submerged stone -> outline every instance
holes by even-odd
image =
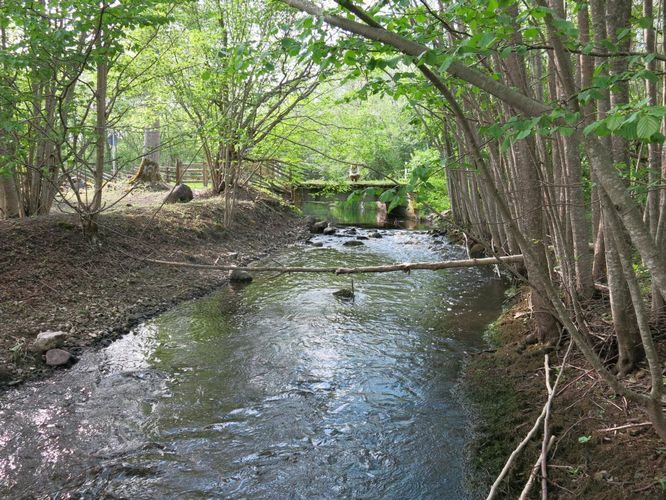
[[[345,241],[343,244],[343,246],[362,246],[365,244],[361,241],[357,240],[348,240],[350,241]]]
[[[354,293],[351,289],[345,288],[333,292],[333,295],[339,298],[346,299],[350,299],[354,298]]]
[[[253,278],[249,272],[236,269],[231,271],[229,277],[229,281],[237,283],[247,283],[252,282]]]

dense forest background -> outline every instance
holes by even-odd
[[[391,178],[405,182],[400,196],[413,191],[438,211],[451,205],[454,221],[493,255],[524,255],[524,268],[511,270],[530,283],[538,341],[556,344],[566,332],[604,381],[617,393],[644,407],[659,435],[666,440],[666,423],[663,416],[663,366],[657,342],[666,322],[666,152],[665,5],[655,0],[524,0],[349,2],[316,4],[301,0],[205,0],[194,2],[144,0],[92,3],[72,0],[0,3],[0,208],[4,217],[26,217],[49,213],[55,199],[69,189],[77,194],[66,203],[79,214],[84,230],[92,235],[105,208],[104,185],[127,178],[145,155],[156,153],[146,131],[161,129],[158,164],[205,162],[213,188],[224,197],[225,225],[232,224],[236,188],[258,180],[344,179],[351,166],[359,166],[367,179]],[[590,318],[608,315],[615,355],[602,357]],[[625,382],[625,376],[647,361],[651,384],[640,388]],[[590,306],[599,294],[607,297],[607,311]],[[74,190],[82,176],[90,181],[92,189]]]

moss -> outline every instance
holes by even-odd
[[[478,417],[475,428],[474,437],[470,446],[472,458],[473,480],[477,487],[486,486],[491,483],[501,470],[505,462],[515,445],[514,439],[511,439],[520,411],[519,397],[512,385],[506,383],[497,362],[497,358],[493,356],[480,355],[468,367],[465,378],[466,389]]]
[[[499,347],[501,344],[501,331],[499,327],[499,322],[495,321],[489,325],[483,333],[483,337],[485,341],[493,347]]]

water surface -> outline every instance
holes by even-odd
[[[0,396],[0,497],[169,498],[468,498],[463,479],[467,416],[454,392],[464,354],[482,347],[481,330],[498,315],[504,286],[490,268],[347,276],[298,274],[258,276],[245,287],[227,287],[210,296],[182,305],[142,326],[101,352],[87,354],[75,367],[43,382],[31,384]],[[297,246],[267,262],[297,266],[371,265],[465,257],[460,250],[421,232],[382,230],[383,238],[363,240],[363,247],[344,247],[341,243],[366,232],[358,228],[357,235],[318,237],[324,247]],[[352,284],[355,291],[355,301],[338,300],[331,293]]]

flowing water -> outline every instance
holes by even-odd
[[[481,332],[499,313],[504,287],[488,268],[363,275],[353,276],[354,301],[337,299],[331,292],[352,285],[350,276],[299,274],[257,275],[251,285],[224,288],[209,296],[183,305],[141,326],[104,350],[86,354],[76,366],[45,380],[0,395],[0,497],[5,498],[264,498],[471,498],[464,485],[464,449],[469,420],[455,390],[465,353],[484,347]],[[296,246],[269,262],[296,266],[373,265],[397,262],[462,258],[461,251],[420,231],[382,230],[383,238],[364,240],[361,247],[342,246],[350,237],[317,237],[324,247]]]

